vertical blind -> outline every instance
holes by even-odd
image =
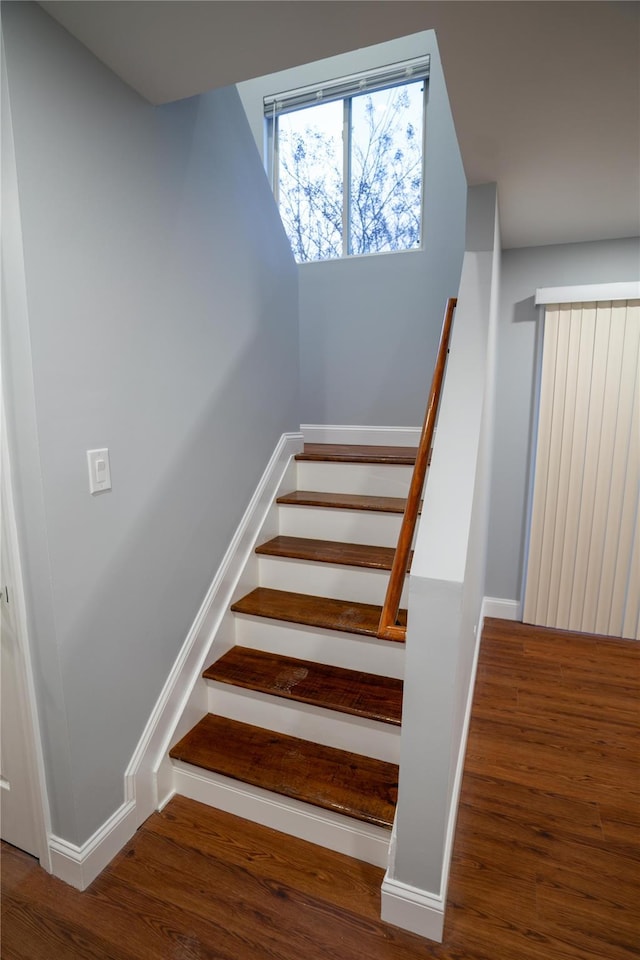
[[[532,510],[523,620],[535,624],[640,639],[640,300],[550,304],[545,311],[542,368]]]

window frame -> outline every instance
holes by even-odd
[[[410,253],[424,249],[424,214],[427,124],[427,110],[429,94],[429,58],[427,54],[423,57],[360,74],[264,97],[265,135],[265,164],[276,204],[280,213],[279,168],[279,144],[278,129],[280,116],[337,100],[341,101],[343,114],[342,127],[342,252],[340,256],[311,260],[295,261],[299,264],[324,262],[390,253]],[[351,172],[352,150],[352,104],[354,97],[402,87],[417,82],[423,82],[422,127],[420,141],[422,159],[419,208],[420,220],[420,236],[418,245],[400,250],[369,251],[365,253],[351,252]],[[416,75],[410,73],[419,64]],[[293,100],[294,106],[282,106]]]

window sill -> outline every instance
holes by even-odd
[[[298,267],[306,267],[329,264],[344,263],[354,261],[361,261],[367,259],[394,256],[403,256],[424,253],[424,247],[420,246],[409,250],[389,251],[385,251],[363,254],[357,254],[320,260],[295,262]]]

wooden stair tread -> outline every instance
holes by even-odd
[[[397,794],[398,769],[396,765],[264,729],[259,727],[208,714],[169,752],[172,758],[264,789],[366,822],[387,828],[392,825]]]
[[[239,646],[235,646],[209,667],[203,674],[203,678],[353,715],[400,726],[401,718],[403,684],[400,680],[274,654]]]
[[[279,535],[256,548],[256,554],[286,558],[362,567],[383,570],[391,570],[396,548],[372,545]],[[407,565],[410,569],[412,554]]]
[[[296,490],[278,498],[277,503],[282,504],[371,511],[403,514],[406,506],[406,498],[376,496],[357,494],[322,492],[318,491],[304,491]]]
[[[295,459],[299,461],[319,461],[361,463],[372,463],[402,465],[415,465],[417,448],[408,446],[390,446],[337,444],[305,443],[303,452],[296,455]]]
[[[264,587],[258,587],[232,605],[230,610],[239,613],[302,624],[314,627],[323,628],[376,637],[382,608],[378,605],[368,604],[278,590]],[[406,626],[407,610],[399,610],[398,623],[402,626]]]

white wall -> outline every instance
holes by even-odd
[[[399,793],[396,820],[396,847],[392,878],[436,897],[445,895],[450,841],[455,820],[456,798],[454,790],[463,759],[466,715],[472,684],[484,585],[488,531],[491,454],[494,406],[493,379],[500,265],[500,244],[495,184],[469,188],[466,250],[433,458],[428,476],[410,579],[410,612],[407,639]]]
[[[486,592],[489,596],[520,602],[525,548],[536,361],[536,341],[538,312],[534,304],[535,289],[539,287],[634,280],[640,278],[640,239],[609,241],[506,250],[503,255],[496,383],[496,419],[491,508],[491,536],[489,549]]]
[[[257,143],[262,149],[264,136],[262,101],[264,95],[371,68],[427,53],[431,55],[425,162],[424,248],[420,251],[376,255],[299,265],[300,309],[301,419],[305,423],[417,426],[422,424],[446,301],[457,293],[464,247],[466,185],[434,31],[427,31],[244,83],[238,86]]]
[[[9,371],[10,426],[35,667],[54,833],[80,844],[123,802],[123,775],[147,719],[254,488],[281,433],[298,426],[297,273],[235,88],[157,108],[145,103],[33,3],[4,4],[3,25],[11,118],[3,111],[3,125],[13,122],[16,182],[2,202],[13,209],[3,257]],[[95,497],[89,496],[85,450],[103,446],[110,448],[113,490]]]

